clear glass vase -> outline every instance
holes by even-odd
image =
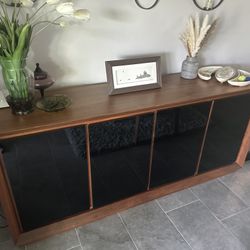
[[[197,77],[198,73],[199,65],[198,58],[196,57],[191,57],[187,56],[187,58],[183,61],[182,66],[181,73],[181,77],[187,79],[195,79]]]
[[[5,59],[1,59],[2,73],[5,87],[7,90],[7,94],[6,99],[11,109],[13,114],[20,115],[24,115],[28,114],[32,112],[34,108],[34,89],[33,80],[28,71],[26,67],[26,59],[17,60]]]

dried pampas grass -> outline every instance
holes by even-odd
[[[209,17],[207,14],[202,21],[197,13],[195,17],[196,18],[191,17],[189,18],[187,27],[185,31],[181,34],[180,39],[184,45],[190,57],[196,57],[199,51],[207,40],[208,36],[213,30],[215,26],[216,22],[216,20],[215,20],[210,23],[209,21]]]

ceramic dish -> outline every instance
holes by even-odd
[[[223,67],[217,70],[215,74],[216,79],[221,83],[223,83],[233,78],[237,75],[237,70],[235,68],[228,66],[224,67]]]
[[[198,74],[199,78],[201,78],[203,80],[209,80],[211,79],[213,74],[219,69],[223,67],[221,66],[205,66],[207,67],[203,67],[198,70]]]
[[[250,72],[249,72],[242,70],[238,70],[238,76],[236,78],[229,80],[228,81],[229,84],[235,86],[240,86],[238,87],[245,86],[246,86],[250,84]]]
[[[56,96],[51,96],[45,97],[41,99],[36,103],[36,107],[42,110],[49,112],[54,112],[62,110],[70,106],[72,102],[71,101],[67,96],[63,95],[54,95]]]

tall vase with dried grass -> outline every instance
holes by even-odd
[[[215,26],[216,22],[216,20],[214,20],[210,22],[209,17],[207,14],[204,18],[201,18],[197,13],[195,17],[196,18],[190,17],[189,19],[187,27],[185,31],[181,34],[180,39],[186,49],[188,54],[186,60],[183,61],[181,73],[181,77],[187,79],[195,79],[197,76],[199,66],[198,57],[197,57],[200,50],[203,47],[207,40],[209,36],[212,32]]]

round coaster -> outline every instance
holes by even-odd
[[[43,98],[38,101],[37,100],[36,107],[39,109],[49,112],[54,112],[62,110],[70,106],[72,102],[71,101],[67,96],[63,95],[53,95],[55,96],[51,96],[45,97]]]

